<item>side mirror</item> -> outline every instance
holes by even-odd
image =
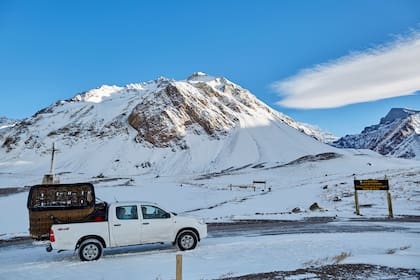
[[[166,219],[171,217],[171,214],[169,213],[165,213],[164,215],[164,219],[165,217]]]

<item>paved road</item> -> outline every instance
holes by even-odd
[[[298,221],[259,220],[245,220],[229,223],[208,223],[208,238],[213,238],[243,236],[249,237],[256,236],[293,234],[306,233],[335,233],[370,232],[393,232],[397,231],[414,232],[411,228],[407,227],[405,223],[420,223],[420,216],[405,216],[392,219],[384,218],[369,219],[365,218],[345,219],[345,220],[332,217],[310,218]],[[21,247],[28,247],[33,246],[32,242],[28,237],[16,238],[18,239],[4,241],[0,240],[0,247],[18,245]]]
[[[320,218],[315,218],[298,221],[244,221],[233,223],[228,223],[208,224],[209,237],[212,238],[231,236],[250,236],[273,235],[309,233],[341,233],[345,232],[349,233],[356,232],[380,232],[407,231],[412,230],[403,225],[406,223],[420,223],[420,216],[406,216],[393,219],[384,218],[368,219],[363,218],[342,220],[330,217]]]

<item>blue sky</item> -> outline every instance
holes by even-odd
[[[0,5],[0,82],[1,92],[0,115],[16,119],[27,117],[58,100],[70,98],[77,93],[94,88],[103,84],[120,85],[151,80],[161,76],[177,79],[185,79],[193,72],[200,71],[217,76],[223,76],[246,88],[271,107],[288,115],[299,121],[317,125],[340,136],[360,132],[365,126],[377,123],[392,107],[406,107],[420,110],[420,93],[378,100],[362,101],[351,104],[340,103],[339,107],[309,109],[292,102],[287,103],[287,97],[299,96],[299,87],[307,84],[308,78],[305,73],[320,72],[326,76],[340,68],[343,61],[353,60],[355,52],[362,54],[394,48],[394,42],[406,38],[415,43],[418,38],[412,35],[420,28],[420,1],[393,0],[383,1],[356,0],[350,1],[250,1],[242,0],[180,1],[13,1],[1,0]],[[362,76],[352,75],[351,86],[359,83],[361,88],[355,88],[345,96],[341,87],[331,89],[342,102],[358,92],[375,87],[371,80],[381,83],[380,78],[392,76],[394,72],[386,73],[381,77],[358,83],[371,75],[351,66],[356,65],[357,61],[347,67]],[[325,92],[325,86],[304,94],[303,103],[309,94],[316,99]],[[415,75],[420,68],[419,61],[413,60],[409,65],[409,75]],[[419,84],[412,82],[402,88],[400,92],[411,91]],[[392,88],[390,96],[399,90],[399,80],[385,88]],[[326,77],[335,82],[329,84],[348,86],[336,78]],[[287,87],[272,86],[286,81],[292,81]],[[366,69],[367,73],[383,71],[378,65],[378,71]]]

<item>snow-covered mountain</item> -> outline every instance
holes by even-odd
[[[9,119],[5,117],[0,117],[0,129],[6,128],[14,125],[17,121]]]
[[[60,151],[56,163],[57,171],[66,172],[77,172],[95,175],[100,174],[137,174],[141,173],[164,174],[190,173],[214,171],[247,165],[254,165],[268,163],[284,163],[303,156],[336,150],[316,140],[317,132],[268,107],[248,91],[222,77],[212,77],[202,73],[195,73],[186,80],[178,81],[161,78],[149,82],[122,86],[103,86],[77,95],[70,99],[58,102],[38,112],[33,116],[14,125],[0,130],[0,141],[1,167],[6,168],[20,168],[24,167],[34,173],[48,170],[50,153],[48,151],[54,142]],[[313,138],[301,132],[312,133]]]
[[[415,159],[420,159],[420,111],[400,108],[393,108],[386,116],[381,119],[379,124],[367,127],[358,135],[347,135],[334,142],[333,145],[340,148],[360,148],[373,150],[383,155],[388,155],[396,157]]]
[[[295,127],[306,134],[313,137],[318,140],[324,143],[331,143],[338,140],[340,137],[337,136],[327,131],[322,130],[321,128],[315,125],[313,125],[305,123],[298,123],[298,125],[293,127]]]

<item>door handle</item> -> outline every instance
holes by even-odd
[[[114,224],[114,226],[121,226],[121,224]]]
[[[141,224],[145,225],[149,225],[151,223],[147,222],[145,222]]]

